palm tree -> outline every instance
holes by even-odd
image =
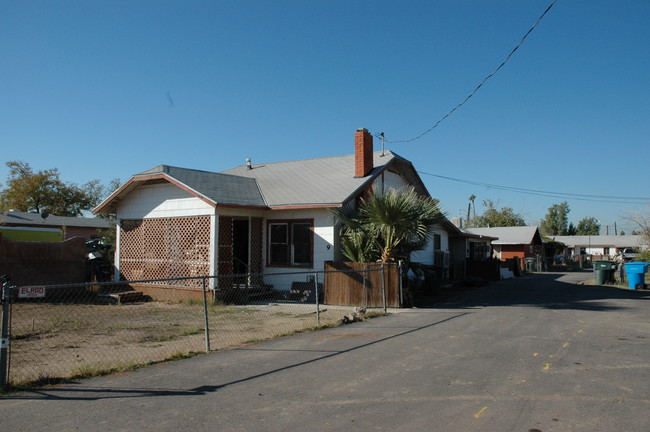
[[[353,260],[363,257],[377,259],[382,262],[394,261],[397,252],[407,255],[411,252],[422,248],[429,239],[433,225],[443,220],[445,215],[440,211],[438,200],[418,195],[412,186],[401,190],[391,189],[386,194],[373,194],[367,198],[362,200],[356,213],[350,208],[333,211],[339,220],[345,224],[341,231],[342,242],[343,246],[342,251],[347,258]],[[345,251],[347,247],[352,247],[354,254],[350,250]]]

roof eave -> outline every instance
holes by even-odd
[[[114,214],[120,201],[124,198],[122,197],[135,189],[138,185],[144,182],[154,180],[164,180],[178,187],[191,195],[196,197],[213,207],[217,207],[217,203],[209,198],[171,176],[165,173],[158,173],[160,174],[138,175],[134,176],[128,181],[114,192],[91,212],[94,214],[105,213],[110,214]]]

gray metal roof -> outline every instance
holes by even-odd
[[[373,152],[374,168],[370,174],[362,178],[354,177],[355,160],[353,155],[319,158],[272,163],[252,164],[252,168],[242,165],[222,172],[221,173],[254,179],[257,181],[265,201],[269,207],[316,206],[334,206],[341,205],[358,191],[387,165],[396,159],[396,155],[387,150],[383,157],[380,152]]]
[[[569,247],[606,247],[623,248],[627,247],[632,248],[637,248],[643,245],[642,238],[640,235],[596,235],[593,236],[577,235],[575,236],[550,236],[554,240],[563,243]]]
[[[39,213],[34,213],[11,210],[5,213],[0,211],[0,221],[3,225],[10,226],[44,226],[48,227],[52,226],[57,227],[81,227],[105,229],[111,228],[108,220],[97,218],[73,217],[50,215],[44,220]]]
[[[172,182],[196,196],[217,205],[224,205],[271,208],[312,207],[334,207],[343,205],[358,194],[386,170],[394,171],[405,178],[413,185],[418,193],[429,195],[411,162],[390,151],[380,152],[373,152],[373,169],[367,176],[359,178],[354,176],[355,156],[351,155],[259,164],[253,162],[250,169],[246,164],[219,173],[182,168],[166,165],[160,165],[135,175],[95,209],[94,213],[114,213],[120,201],[135,188],[141,185],[167,181]]]
[[[541,243],[541,238],[539,234],[537,226],[520,226],[516,227],[501,227],[479,228],[464,228],[463,231],[471,234],[489,236],[499,238],[495,240],[491,243],[495,245],[527,244],[531,244],[535,243],[535,236],[539,238],[538,243]]]
[[[141,176],[149,176],[159,174],[165,174],[194,191],[196,194],[201,195],[218,205],[259,206],[264,206],[266,205],[255,180],[254,179],[220,173],[203,171],[176,167],[165,165],[160,165],[134,176],[134,180]]]

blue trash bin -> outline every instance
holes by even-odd
[[[644,275],[648,270],[649,263],[643,262],[629,262],[625,264],[626,273],[628,280],[628,285],[629,289],[645,289]]]

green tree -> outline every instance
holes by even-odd
[[[333,210],[338,222],[345,224],[341,227],[342,251],[347,258],[353,261],[365,260],[370,261],[378,260],[382,262],[394,261],[398,253],[402,254],[407,257],[410,252],[421,249],[430,238],[433,225],[444,220],[444,214],[440,211],[438,200],[417,195],[413,187],[397,190],[391,189],[384,194],[373,194],[361,201],[358,209],[347,208]]]
[[[561,235],[566,235],[568,231],[568,214],[570,210],[568,203],[565,201],[560,204],[555,204],[548,208],[548,212],[544,220],[541,221],[540,228],[542,235],[550,236]]]
[[[575,235],[599,235],[601,226],[597,218],[591,217],[586,217],[581,220],[578,223]]]
[[[632,234],[641,235],[641,248],[639,252],[638,260],[643,261],[650,262],[650,207],[649,205],[645,211],[635,212],[631,212],[624,215],[624,219],[631,223],[633,225],[639,229],[633,229]],[[621,235],[624,234],[622,230]]]
[[[89,210],[98,204],[103,194],[104,189],[98,180],[92,180],[82,186],[74,184],[67,184],[60,179],[60,172],[56,168],[35,172],[28,163],[20,161],[11,161],[6,163],[9,173],[6,188],[0,191],[0,206],[5,209],[14,209],[22,211],[34,211],[40,213],[45,211],[60,216],[80,216],[83,210]]]
[[[470,226],[475,227],[497,227],[520,226],[525,226],[526,222],[522,216],[514,211],[511,207],[505,206],[498,209],[494,201],[488,199],[482,202],[486,209],[481,216],[475,216]]]
[[[577,234],[577,228],[572,224],[574,223],[570,222],[567,229],[566,235],[572,236]]]

